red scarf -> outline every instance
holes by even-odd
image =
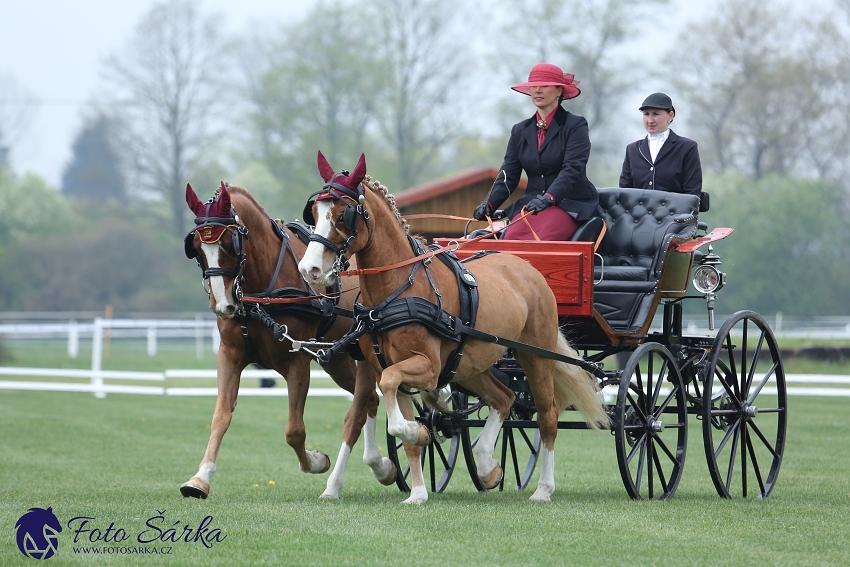
[[[541,118],[538,110],[536,114],[538,130],[537,131],[538,147],[538,151],[540,151],[545,140],[545,137],[549,127],[554,119],[554,117],[558,109],[558,105],[546,118],[543,122],[544,125],[541,128]]]

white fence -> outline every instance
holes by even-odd
[[[105,337],[120,338],[130,336],[139,337],[142,330],[147,341],[147,354],[155,357],[159,338],[194,337],[195,349],[199,359],[208,345],[212,352],[217,352],[220,342],[217,326],[214,320],[198,317],[194,320],[156,319],[114,319],[96,318],[90,323],[79,323],[73,320],[66,323],[33,322],[0,324],[0,336],[17,338],[67,338],[69,357],[78,357],[80,340],[90,336],[92,341],[91,369],[65,369],[0,367],[0,389],[84,392],[90,392],[100,399],[111,393],[188,396],[216,396],[216,387],[169,387],[165,385],[137,385],[108,383],[104,380],[155,382],[163,383],[170,379],[210,379],[216,377],[216,370],[195,370],[177,369],[158,372],[109,371],[102,368]],[[811,396],[850,397],[850,376],[808,375],[787,375],[788,394],[795,396]],[[776,335],[788,337],[850,339],[850,318],[822,318],[819,325],[785,320],[778,314],[774,324],[779,330]],[[285,387],[271,388],[240,387],[240,395],[283,396],[287,394]],[[346,391],[338,388],[310,388],[310,396],[350,396]],[[244,370],[242,378],[281,378],[276,372],[269,370]],[[77,378],[88,382],[69,382],[18,380],[10,380],[5,377]],[[689,334],[711,334],[694,322],[687,325]],[[312,371],[311,378],[329,378],[323,371]]]

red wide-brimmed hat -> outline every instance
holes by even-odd
[[[561,86],[563,89],[563,96],[564,100],[572,99],[580,95],[581,91],[577,86],[580,82],[575,80],[573,74],[565,73],[556,65],[541,63],[533,67],[529,75],[527,82],[513,86],[512,89],[523,94],[530,95],[530,87],[537,86]]]

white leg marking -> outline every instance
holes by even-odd
[[[209,484],[211,477],[216,470],[216,463],[206,463],[201,465],[198,472],[195,476],[203,480]]]
[[[329,459],[323,452],[315,450],[305,450],[306,453],[310,460],[311,465],[309,470],[302,470],[302,472],[314,474],[318,474],[324,472],[329,465]]]
[[[321,494],[320,498],[325,499],[338,499],[339,495],[344,483],[344,474],[351,452],[351,448],[343,441],[336,464],[331,474],[328,479],[325,491]]]
[[[477,469],[478,476],[483,478],[490,474],[499,463],[493,457],[495,446],[501,427],[501,419],[497,410],[491,409],[484,427],[477,443],[474,449],[476,455]]]
[[[554,472],[554,450],[550,451],[542,444],[539,463],[540,469],[540,476],[537,488],[533,495],[529,498],[532,501],[548,502],[555,489]]]
[[[388,426],[387,430],[389,434],[394,436],[409,444],[416,444],[419,438],[420,425],[415,421],[410,422],[406,420],[397,406],[391,410],[388,407]]]
[[[367,416],[366,422],[363,429],[364,445],[364,451],[363,460],[366,465],[370,467],[373,475],[378,479],[385,479],[391,472],[393,465],[389,458],[382,457],[378,447],[376,435],[376,418]]]
[[[427,490],[424,485],[420,486],[416,486],[411,488],[411,492],[409,498],[403,501],[404,504],[423,504],[427,502],[428,498],[428,494]]]

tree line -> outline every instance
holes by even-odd
[[[0,208],[11,221],[0,244],[0,308],[29,309],[43,301],[130,301],[135,307],[198,306],[181,287],[195,275],[178,257],[174,243],[190,228],[183,192],[187,180],[203,195],[212,193],[221,178],[248,188],[273,216],[296,219],[307,195],[317,188],[315,157],[318,148],[342,168],[365,151],[370,171],[395,192],[470,167],[499,167],[510,126],[530,113],[530,106],[507,87],[522,81],[533,64],[553,61],[581,81],[582,96],[565,104],[588,119],[593,147],[589,172],[597,186],[615,186],[625,144],[641,136],[638,103],[651,91],[669,92],[679,113],[673,128],[698,142],[713,209],[704,216],[714,226],[733,226],[737,233],[718,246],[733,282],[722,294],[738,307],[814,315],[848,311],[847,293],[833,282],[846,281],[848,183],[846,150],[850,135],[850,0],[825,0],[826,9],[789,17],[793,6],[783,1],[721,0],[702,18],[673,31],[670,50],[660,53],[645,44],[641,28],[666,23],[673,6],[665,0],[504,0],[496,5],[464,4],[443,0],[319,0],[298,20],[227,36],[221,18],[193,0],[168,0],[151,6],[123,47],[104,60],[99,102],[77,137],[58,195],[33,176],[16,177],[7,168],[0,178]],[[56,270],[72,271],[82,262],[88,274],[109,274],[104,289],[86,291],[89,298],[73,300]],[[72,257],[93,246],[102,251],[99,266],[79,258],[64,265],[58,256]],[[125,262],[130,241],[152,252],[141,261]],[[32,281],[42,281],[47,291],[34,300]],[[156,294],[147,282],[154,276],[161,280]],[[141,263],[153,269],[131,274]],[[16,202],[23,191],[30,206]]]

